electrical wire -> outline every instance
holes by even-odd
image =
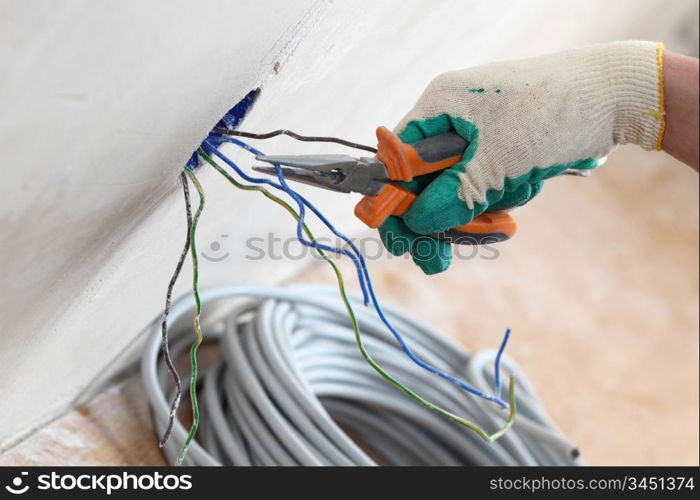
[[[225,287],[202,291],[203,323],[211,350],[219,346],[209,365],[203,366],[200,389],[204,417],[196,440],[192,441],[183,465],[480,465],[578,465],[578,451],[552,424],[523,373],[505,355],[501,361],[505,368],[517,377],[519,389],[515,401],[519,414],[511,430],[491,445],[436,414],[412,403],[377,377],[357,354],[352,341],[353,325],[333,288],[299,285],[282,287]],[[404,357],[372,310],[363,307],[360,297],[347,297],[366,345],[377,361],[420,392],[430,393],[433,400],[455,412],[497,428],[504,419],[503,411],[483,400],[463,397],[459,387],[435,380]],[[392,307],[386,307],[386,313],[414,344],[417,353],[443,369],[453,372],[485,391],[496,382],[490,365],[497,353],[492,350],[469,353],[439,333]],[[165,426],[169,409],[167,396],[174,389],[159,353],[159,324],[153,323],[141,360],[141,373],[157,432]],[[187,351],[192,325],[184,320],[199,308],[190,295],[174,303],[171,314],[172,353],[176,356]],[[177,420],[164,452],[170,463],[176,463],[178,447],[187,440],[187,429]],[[357,444],[367,444],[372,453]]]
[[[199,410],[197,396],[197,382],[198,374],[197,351],[203,340],[203,336],[200,325],[201,303],[199,292],[198,283],[199,272],[198,269],[198,261],[195,236],[198,222],[205,205],[205,195],[202,187],[194,173],[188,169],[183,170],[195,186],[199,196],[199,205],[194,215],[190,231],[190,243],[191,257],[193,269],[193,285],[192,287],[195,306],[193,317],[193,324],[195,336],[195,341],[191,346],[190,352],[191,374],[189,389],[193,420],[188,434],[183,444],[176,461],[178,465],[182,463],[186,455],[188,449],[197,431],[199,423]]]
[[[509,327],[506,331],[503,339],[495,358],[494,367],[494,372],[496,391],[496,396],[500,398],[502,389],[501,385],[500,372],[500,364],[502,356],[508,341],[511,333],[511,329]]]
[[[233,136],[256,139],[267,139],[281,135],[286,135],[300,141],[309,142],[324,142],[335,143],[373,153],[377,152],[376,148],[369,146],[360,144],[335,137],[325,136],[307,136],[301,135],[289,130],[281,129],[266,133],[254,133],[224,128],[216,127],[213,130],[214,133],[227,136]]]
[[[459,423],[474,431],[487,442],[491,442],[503,435],[512,425],[517,413],[514,403],[514,395],[515,381],[512,375],[510,382],[510,413],[508,419],[501,429],[493,433],[489,434],[478,425],[439,406],[429,401],[404,385],[386,371],[369,353],[365,347],[355,313],[348,300],[342,275],[336,264],[318,247],[314,247],[321,257],[330,264],[336,276],[340,295],[352,324],[353,332],[358,349],[367,363],[389,383],[422,405],[443,416]],[[243,185],[234,178],[212,159],[201,147],[198,152],[202,158],[221,174],[233,185],[239,189],[252,190],[257,190],[286,209],[300,224],[310,241],[315,242],[315,238],[300,216],[290,205],[260,186]],[[508,330],[496,357],[495,369],[500,369],[500,359],[510,334]],[[500,378],[496,377],[497,385],[500,393]]]
[[[415,355],[399,332],[393,326],[379,304],[373,289],[371,279],[362,255],[349,238],[337,231],[322,213],[287,184],[278,165],[278,184],[266,179],[257,179],[246,175],[229,159],[217,150],[221,142],[231,142],[257,155],[262,153],[243,142],[230,137],[223,137],[219,134],[264,138],[285,134],[301,140],[340,143],[348,146],[375,152],[375,149],[334,138],[300,136],[292,132],[281,130],[265,134],[252,134],[220,129],[215,129],[197,153],[228,179],[236,187],[249,190],[255,189],[282,205],[297,221],[297,238],[305,245],[314,248],[332,265],[337,277],[341,295],[352,324],[356,342],[365,361],[390,383],[426,407],[473,430],[486,442],[491,442],[501,437],[513,424],[516,413],[514,385],[514,375],[510,374],[509,405],[501,400],[500,361],[510,334],[508,330],[496,355],[494,377],[496,396],[491,396],[424,361],[421,357]],[[502,428],[490,434],[474,423],[426,400],[400,383],[383,369],[368,353],[363,343],[356,317],[345,292],[342,276],[335,264],[324,254],[323,250],[347,254],[356,265],[365,305],[371,300],[380,319],[390,330],[404,351],[414,363],[476,395],[510,409],[509,417]],[[197,223],[203,209],[205,200],[202,188],[193,172],[195,165],[188,165],[184,172],[196,186],[200,197],[200,203],[189,232],[193,265],[193,292],[195,307],[193,324],[196,338],[190,349],[190,359],[192,370],[189,393],[192,406],[193,422],[175,462],[182,463],[197,431],[200,419],[197,397],[197,385],[198,371],[196,353],[203,340],[200,324],[201,304],[198,291],[198,271],[195,235]],[[304,222],[306,206],[333,232],[349,244],[352,252],[318,244]],[[268,184],[287,193],[295,200],[299,208],[298,214],[285,202],[258,186],[247,186],[239,183],[214,162],[207,152],[213,153],[223,160],[245,179],[256,184]],[[166,354],[167,344],[166,320],[170,292],[179,272],[179,268],[171,281],[163,322],[161,336],[166,345],[162,353],[172,375],[174,369],[172,362]],[[174,374],[177,388],[162,445],[171,431],[176,410],[180,397],[179,378]],[[186,205],[189,209],[188,196],[185,182]]]
[[[193,225],[190,198],[187,177],[184,171],[179,176],[183,189],[187,223],[187,230],[186,241],[167,289],[165,306],[162,318],[161,329],[162,338],[161,341],[161,351],[169,372],[172,376],[176,392],[172,402],[168,419],[168,424],[159,442],[159,446],[162,448],[169,437],[175,417],[181,401],[181,381],[179,375],[170,355],[169,349],[168,332],[168,316],[170,312],[173,288],[179,276],[190,248],[192,225]]]
[[[349,237],[337,231],[319,210],[295,192],[296,198],[280,184],[266,178],[256,178],[248,175],[244,172],[229,158],[218,150],[216,146],[207,139],[202,144],[201,149],[210,155],[215,155],[223,161],[245,180],[254,184],[261,184],[268,185],[289,194],[297,203],[300,218],[297,222],[297,238],[304,246],[315,248],[345,256],[351,259],[356,267],[359,285],[362,292],[365,305],[369,304],[369,294],[366,283],[366,274],[363,270],[365,266],[361,255]],[[310,208],[334,234],[350,244],[349,250],[310,241],[304,237],[302,224],[304,220],[306,205]],[[225,142],[230,142],[256,155],[263,153],[243,142],[233,138],[223,138]]]
[[[351,239],[338,231],[328,219],[312,204],[288,185],[284,180],[281,167],[277,166],[279,184],[268,179],[251,177],[244,172],[232,161],[207,140],[202,143],[202,147],[207,153],[215,155],[229,165],[236,173],[249,182],[269,185],[286,193],[297,202],[300,220],[304,220],[305,210],[307,206],[323,223],[332,233],[347,243],[352,252],[322,245],[323,250],[350,255],[356,266],[358,275],[364,276],[365,286],[360,282],[366,304],[368,295],[377,314],[387,327],[408,357],[415,363],[424,369],[460,387],[467,392],[493,402],[502,408],[507,408],[508,404],[499,397],[487,394],[473,387],[461,380],[425,362],[413,353],[401,334],[391,323],[384,313],[374,291],[369,273],[363,256]],[[263,155],[263,153],[247,144],[234,138],[229,137],[224,139],[256,155]],[[301,224],[297,224],[297,237],[302,244],[309,247],[321,246],[304,239]]]

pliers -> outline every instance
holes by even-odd
[[[378,143],[376,156],[358,158],[347,155],[315,155],[257,156],[257,160],[281,166],[284,178],[343,193],[360,193],[365,195],[355,208],[355,215],[373,229],[380,226],[391,216],[402,216],[418,196],[394,181],[411,181],[414,177],[444,170],[459,162],[469,143],[456,132],[448,132],[433,136],[412,144],[406,144],[386,127],[379,127],[376,132]],[[511,238],[517,230],[516,220],[507,211],[493,211],[476,216],[470,223],[430,235],[452,243],[476,245],[504,241]],[[254,170],[271,175],[277,175],[276,166],[255,166]]]

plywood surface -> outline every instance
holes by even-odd
[[[131,377],[126,380],[114,385],[89,403],[55,421],[39,430],[22,442],[0,455],[0,465],[23,465],[30,466],[53,465],[112,465],[117,466],[166,465],[150,425],[150,413],[138,377]]]

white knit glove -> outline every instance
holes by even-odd
[[[539,189],[541,181],[570,168],[591,169],[618,144],[634,143],[648,150],[660,149],[664,130],[663,104],[662,45],[652,42],[628,41],[601,44],[525,60],[495,63],[440,75],[431,82],[411,111],[403,119],[395,129],[403,141],[409,142],[454,129],[470,142],[461,162],[432,179],[403,217],[403,223],[414,233],[425,234],[443,231],[469,222],[480,213],[527,202]]]

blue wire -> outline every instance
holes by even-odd
[[[503,408],[508,408],[508,404],[500,398],[500,376],[499,372],[501,357],[506,346],[510,335],[510,329],[507,330],[496,357],[495,366],[495,375],[497,396],[488,395],[457,378],[442,371],[423,361],[414,354],[404,339],[387,318],[376,296],[364,257],[359,250],[349,238],[337,230],[333,225],[316,207],[287,184],[283,176],[280,166],[276,164],[279,184],[264,178],[254,178],[244,173],[238,166],[222,153],[217,150],[215,145],[210,143],[209,138],[204,141],[202,145],[207,153],[212,153],[224,161],[242,177],[249,182],[268,185],[285,192],[296,201],[299,208],[299,220],[297,226],[297,237],[305,246],[318,247],[331,252],[345,255],[351,258],[356,266],[366,305],[367,305],[367,292],[379,318],[390,331],[408,357],[416,364],[426,370],[460,387],[470,393],[497,404]],[[303,237],[303,225],[305,213],[305,207],[309,208],[324,224],[332,233],[347,243],[353,252],[310,242]],[[264,155],[262,152],[243,142],[232,137],[224,137],[219,134],[211,133],[210,137],[214,138],[216,143],[230,142],[258,156]]]
[[[335,228],[316,207],[289,186],[284,179],[279,166],[277,166],[279,185],[267,179],[250,177],[224,155],[208,144],[206,148],[230,165],[237,173],[250,182],[263,183],[284,191],[296,201],[299,207],[300,217],[297,229],[297,236],[306,246],[314,246],[314,244],[303,238],[302,228],[305,212],[305,206],[312,210],[333,234],[344,240],[352,248],[353,253],[332,247],[320,246],[329,251],[346,255],[352,258],[357,268],[360,279],[364,274],[367,288],[373,305],[380,319],[391,332],[403,350],[413,362],[425,369],[459,386],[468,392],[496,403],[505,409],[509,405],[498,397],[490,396],[454,377],[426,363],[414,354],[401,335],[393,326],[385,315],[374,292],[370,276],[363,256],[351,240]],[[263,153],[249,145],[235,138],[225,137],[223,141],[232,143],[256,155],[263,155]],[[507,342],[506,336],[496,362],[500,365],[500,357]]]
[[[299,221],[297,225],[297,238],[304,246],[315,248],[319,248],[326,251],[344,255],[352,259],[357,270],[359,283],[363,294],[363,298],[365,305],[369,304],[366,282],[361,269],[364,265],[355,253],[342,249],[307,240],[303,234],[303,225],[305,214],[305,205],[312,205],[294,191],[296,197],[292,195],[299,207]],[[268,179],[252,177],[243,172],[235,163],[222,153],[206,139],[202,144],[203,149],[209,154],[215,155],[226,163],[246,181],[258,184],[266,184],[283,191],[288,192],[283,186]],[[327,225],[331,224],[312,206],[310,206],[311,210]],[[255,151],[248,146],[241,143],[240,145],[257,155],[262,155],[262,153]],[[241,141],[231,138],[227,138],[223,140],[237,144]],[[334,231],[334,233],[346,241],[350,241],[348,237]]]
[[[496,394],[499,399],[502,392],[500,374],[500,366],[501,358],[511,333],[511,329],[507,328],[503,339],[496,356],[494,367],[495,376]]]

